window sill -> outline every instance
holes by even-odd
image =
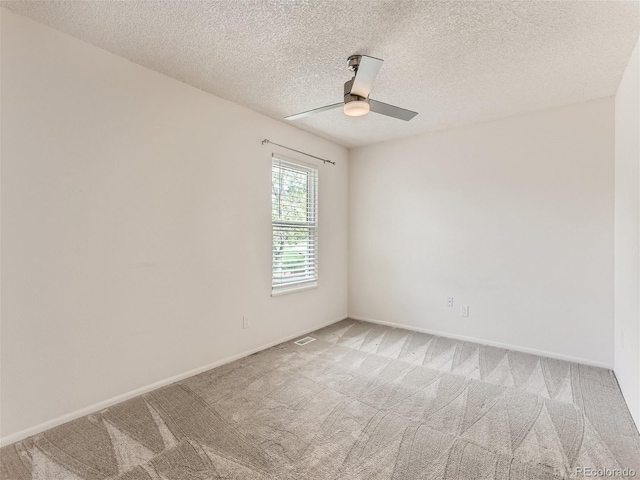
[[[272,290],[271,295],[272,297],[284,295],[294,293],[305,290],[313,289],[318,287],[318,282],[314,282],[301,285],[296,285],[288,287],[282,287]]]

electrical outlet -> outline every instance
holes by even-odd
[[[452,308],[454,305],[454,298],[452,297],[447,297],[447,307]]]
[[[460,314],[463,317],[469,317],[469,306],[467,305],[461,305]]]
[[[243,329],[249,328],[249,319],[247,315],[243,316]]]

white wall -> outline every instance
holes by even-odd
[[[482,124],[358,148],[350,151],[349,170],[350,239],[349,256],[349,314],[355,317],[387,322],[527,350],[604,366],[613,366],[613,281],[614,105],[613,97]],[[470,305],[470,318],[460,318],[460,304]],[[454,296],[455,308],[446,308],[446,296]]]
[[[640,58],[639,47],[636,45],[615,98],[615,373],[636,425],[640,426]]]
[[[347,151],[343,148],[149,70],[5,10],[2,15],[2,340],[1,375],[2,435],[8,442],[56,422],[57,418],[111,398],[347,316]],[[272,298],[270,294],[270,153],[277,149],[260,145],[263,137],[338,161],[336,166],[320,166],[320,280],[318,289]],[[242,314],[250,315],[250,329],[242,330]]]

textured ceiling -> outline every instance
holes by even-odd
[[[275,118],[341,101],[343,84],[351,77],[345,62],[350,54],[366,54],[386,60],[372,90],[371,98],[420,112],[410,123],[370,113],[362,118],[345,117],[340,109],[291,122],[298,127],[349,147],[587,100],[614,95],[638,35],[638,1],[455,1],[363,0],[337,1],[283,0],[259,1],[230,0],[220,1],[65,1],[2,1],[3,6],[145,66]]]

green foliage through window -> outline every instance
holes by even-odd
[[[272,166],[272,225],[273,229],[272,258],[272,284],[274,288],[317,280],[317,169],[273,156]]]

